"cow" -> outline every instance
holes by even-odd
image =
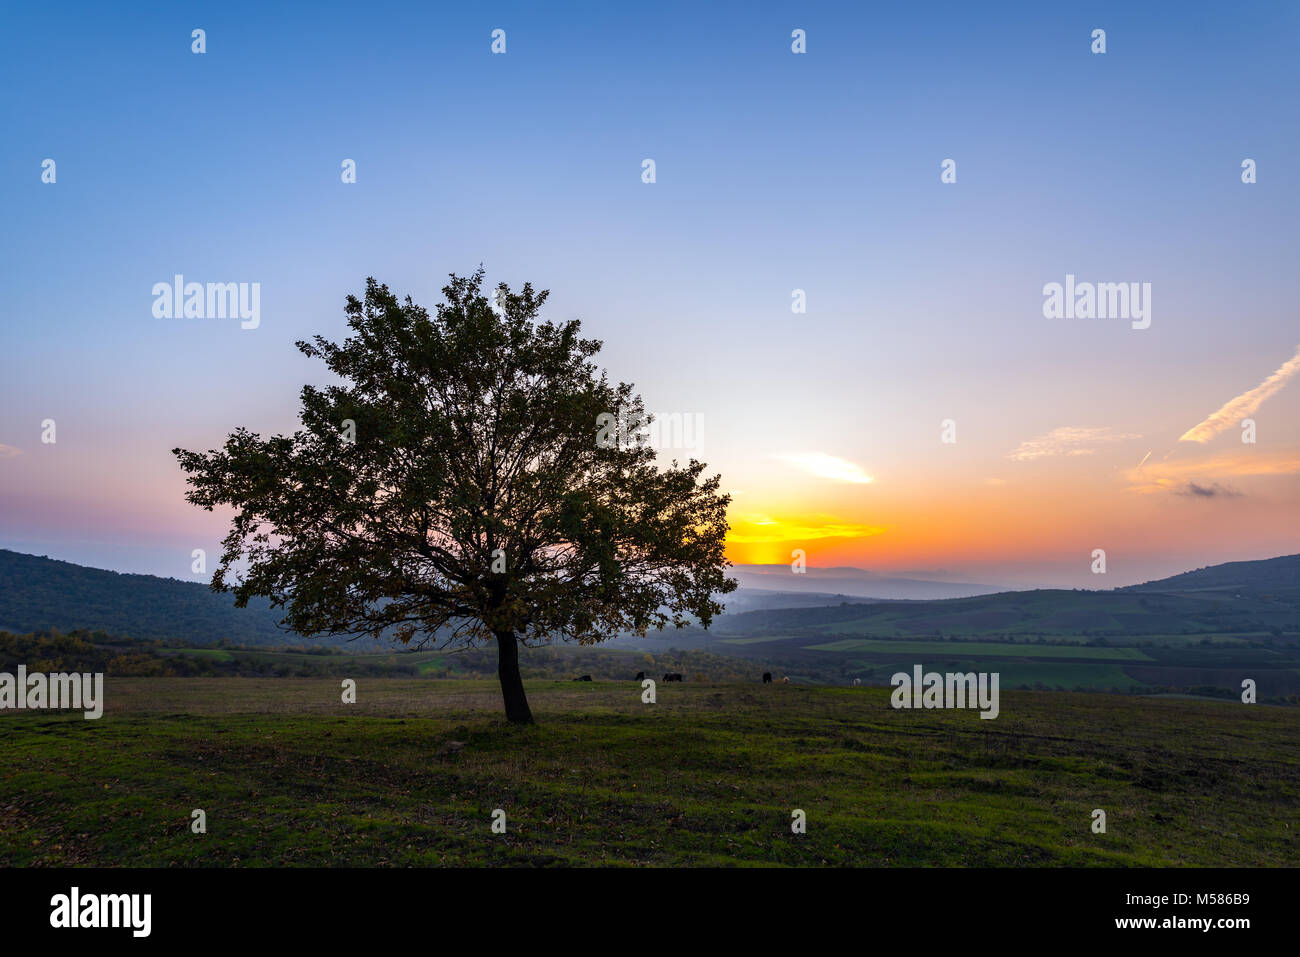
[[[861,682],[860,678],[854,678],[852,684],[854,686],[860,686]]]
[[[765,672],[762,677],[762,683],[772,683],[772,676],[770,672]]]
[[[786,684],[790,683],[790,679],[787,675],[785,678],[784,676],[781,683]]]
[[[593,680],[591,675],[582,675],[571,680],[577,681],[581,681],[590,682]]]
[[[683,677],[681,673],[668,673],[664,675],[663,680],[665,683],[674,681],[679,682],[683,681]]]
[[[641,681],[645,680],[645,671],[640,671],[642,672],[638,672],[635,678],[636,681]]]

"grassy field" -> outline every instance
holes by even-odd
[[[501,721],[498,688],[490,681],[374,678],[358,682],[358,704],[342,705],[337,679],[108,678],[103,719],[44,712],[4,712],[0,721],[0,863],[7,865],[360,865],[599,864],[846,865],[1293,865],[1300,857],[1300,742],[1293,709],[1186,700],[1003,691],[999,719],[982,721],[974,711],[894,711],[886,689],[707,684],[659,685],[657,705],[643,705],[636,682],[528,682],[538,726],[512,729]],[[1107,811],[1107,834],[1090,832],[1092,809]],[[492,834],[491,815],[498,807],[506,812],[507,834]],[[190,833],[190,813],[206,811],[208,833]],[[806,811],[807,834],[791,834],[791,811]]]

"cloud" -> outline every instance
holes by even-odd
[[[1238,497],[1243,494],[1236,490],[1217,483],[1207,486],[1203,486],[1193,482],[1189,482],[1184,486],[1178,489],[1177,494],[1186,496],[1207,498],[1220,497]]]
[[[830,538],[858,538],[881,534],[887,530],[883,528],[844,521],[834,516],[823,515],[777,518],[763,514],[748,514],[737,516],[729,516],[731,527],[726,538],[729,544],[757,544],[793,541],[806,541]]]
[[[1129,490],[1143,494],[1166,492],[1204,497],[1211,495],[1233,496],[1234,491],[1219,484],[1220,480],[1229,477],[1251,477],[1300,474],[1300,453],[1293,452],[1270,454],[1259,451],[1230,453],[1197,460],[1150,463],[1127,471],[1124,476],[1131,484]]]
[[[14,458],[18,456],[24,454],[22,449],[4,444],[0,444],[0,459]]]
[[[819,477],[841,482],[861,484],[871,483],[873,479],[854,463],[820,452],[806,453],[778,453],[776,457],[800,470]]]
[[[1059,427],[1046,434],[1023,442],[1007,457],[1019,461],[1029,461],[1045,457],[1064,455],[1069,456],[1091,455],[1097,451],[1096,446],[1121,441],[1140,438],[1139,434],[1124,433],[1120,434],[1114,433],[1107,427]]]
[[[1300,346],[1296,353],[1256,387],[1230,400],[1204,420],[1183,434],[1179,440],[1206,443],[1217,434],[1240,423],[1242,419],[1255,413],[1264,402],[1283,388],[1286,384],[1300,369]]]

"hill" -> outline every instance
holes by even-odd
[[[1117,590],[1129,592],[1156,592],[1172,594],[1217,594],[1224,597],[1238,594],[1293,603],[1300,602],[1300,554],[1263,560],[1232,562],[1198,569],[1159,580],[1132,586]]]
[[[292,636],[277,627],[279,618],[267,600],[251,600],[247,609],[236,609],[231,595],[212,592],[206,584],[139,574],[124,574],[0,549],[0,629],[20,634],[50,630],[71,631],[78,629],[100,630],[142,639],[179,639],[210,644],[225,640],[244,644],[281,645]]]
[[[751,636],[789,632],[880,636],[884,637],[1013,635],[1020,636],[1081,636],[1087,638],[1207,634],[1229,631],[1262,632],[1300,630],[1300,554],[1263,560],[1217,565],[1142,584],[1111,590],[1036,589],[929,601],[847,602],[819,607],[760,608],[727,616],[718,623],[718,633]]]
[[[1244,679],[1255,680],[1262,701],[1295,702],[1300,693],[1300,555],[1258,561],[1230,563],[1132,587],[1105,591],[1044,589],[940,600],[847,603],[817,608],[759,609],[721,617],[713,630],[675,639],[678,645],[744,656],[782,669],[797,680],[887,682],[893,673],[916,663],[948,669],[999,671],[1005,687],[1147,693],[1187,693],[1225,697],[1239,697]]]
[[[708,632],[695,628],[618,639],[584,657],[533,657],[553,674],[579,669],[599,676],[621,674],[630,652],[670,661],[674,652],[693,651],[705,666],[690,669],[715,679],[744,670],[733,659],[745,659],[750,670],[769,671],[801,683],[886,683],[900,665],[932,663],[970,670],[1000,670],[1005,687],[1126,692],[1169,692],[1237,696],[1245,677],[1258,682],[1261,701],[1290,701],[1300,693],[1300,555],[1258,561],[1229,563],[1112,591],[1041,589],[946,599],[874,601],[823,593],[794,593],[743,588],[728,600],[729,609]],[[70,563],[0,550],[0,629],[20,634],[85,629],[141,640],[159,640],[172,647],[223,643],[248,646],[333,645],[359,651],[392,650],[340,639],[305,639],[277,628],[278,616],[264,599],[237,610],[230,596],[211,592],[205,584],[85,568]],[[280,662],[275,667],[296,668],[303,663]],[[618,655],[606,665],[600,655]]]
[[[1240,585],[1165,591],[1153,584],[1139,588],[1108,591],[1038,589],[967,598],[846,604],[816,608],[763,609],[728,616],[717,624],[719,633],[755,635],[793,629],[895,636],[1012,634],[1033,636],[1070,635],[1089,637],[1214,633],[1224,631],[1267,631],[1274,627],[1296,630],[1300,604],[1270,588]]]

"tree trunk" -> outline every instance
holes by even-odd
[[[518,664],[518,643],[513,632],[496,632],[499,651],[498,674],[503,696],[507,720],[512,723],[523,724],[535,723],[524,690]]]

